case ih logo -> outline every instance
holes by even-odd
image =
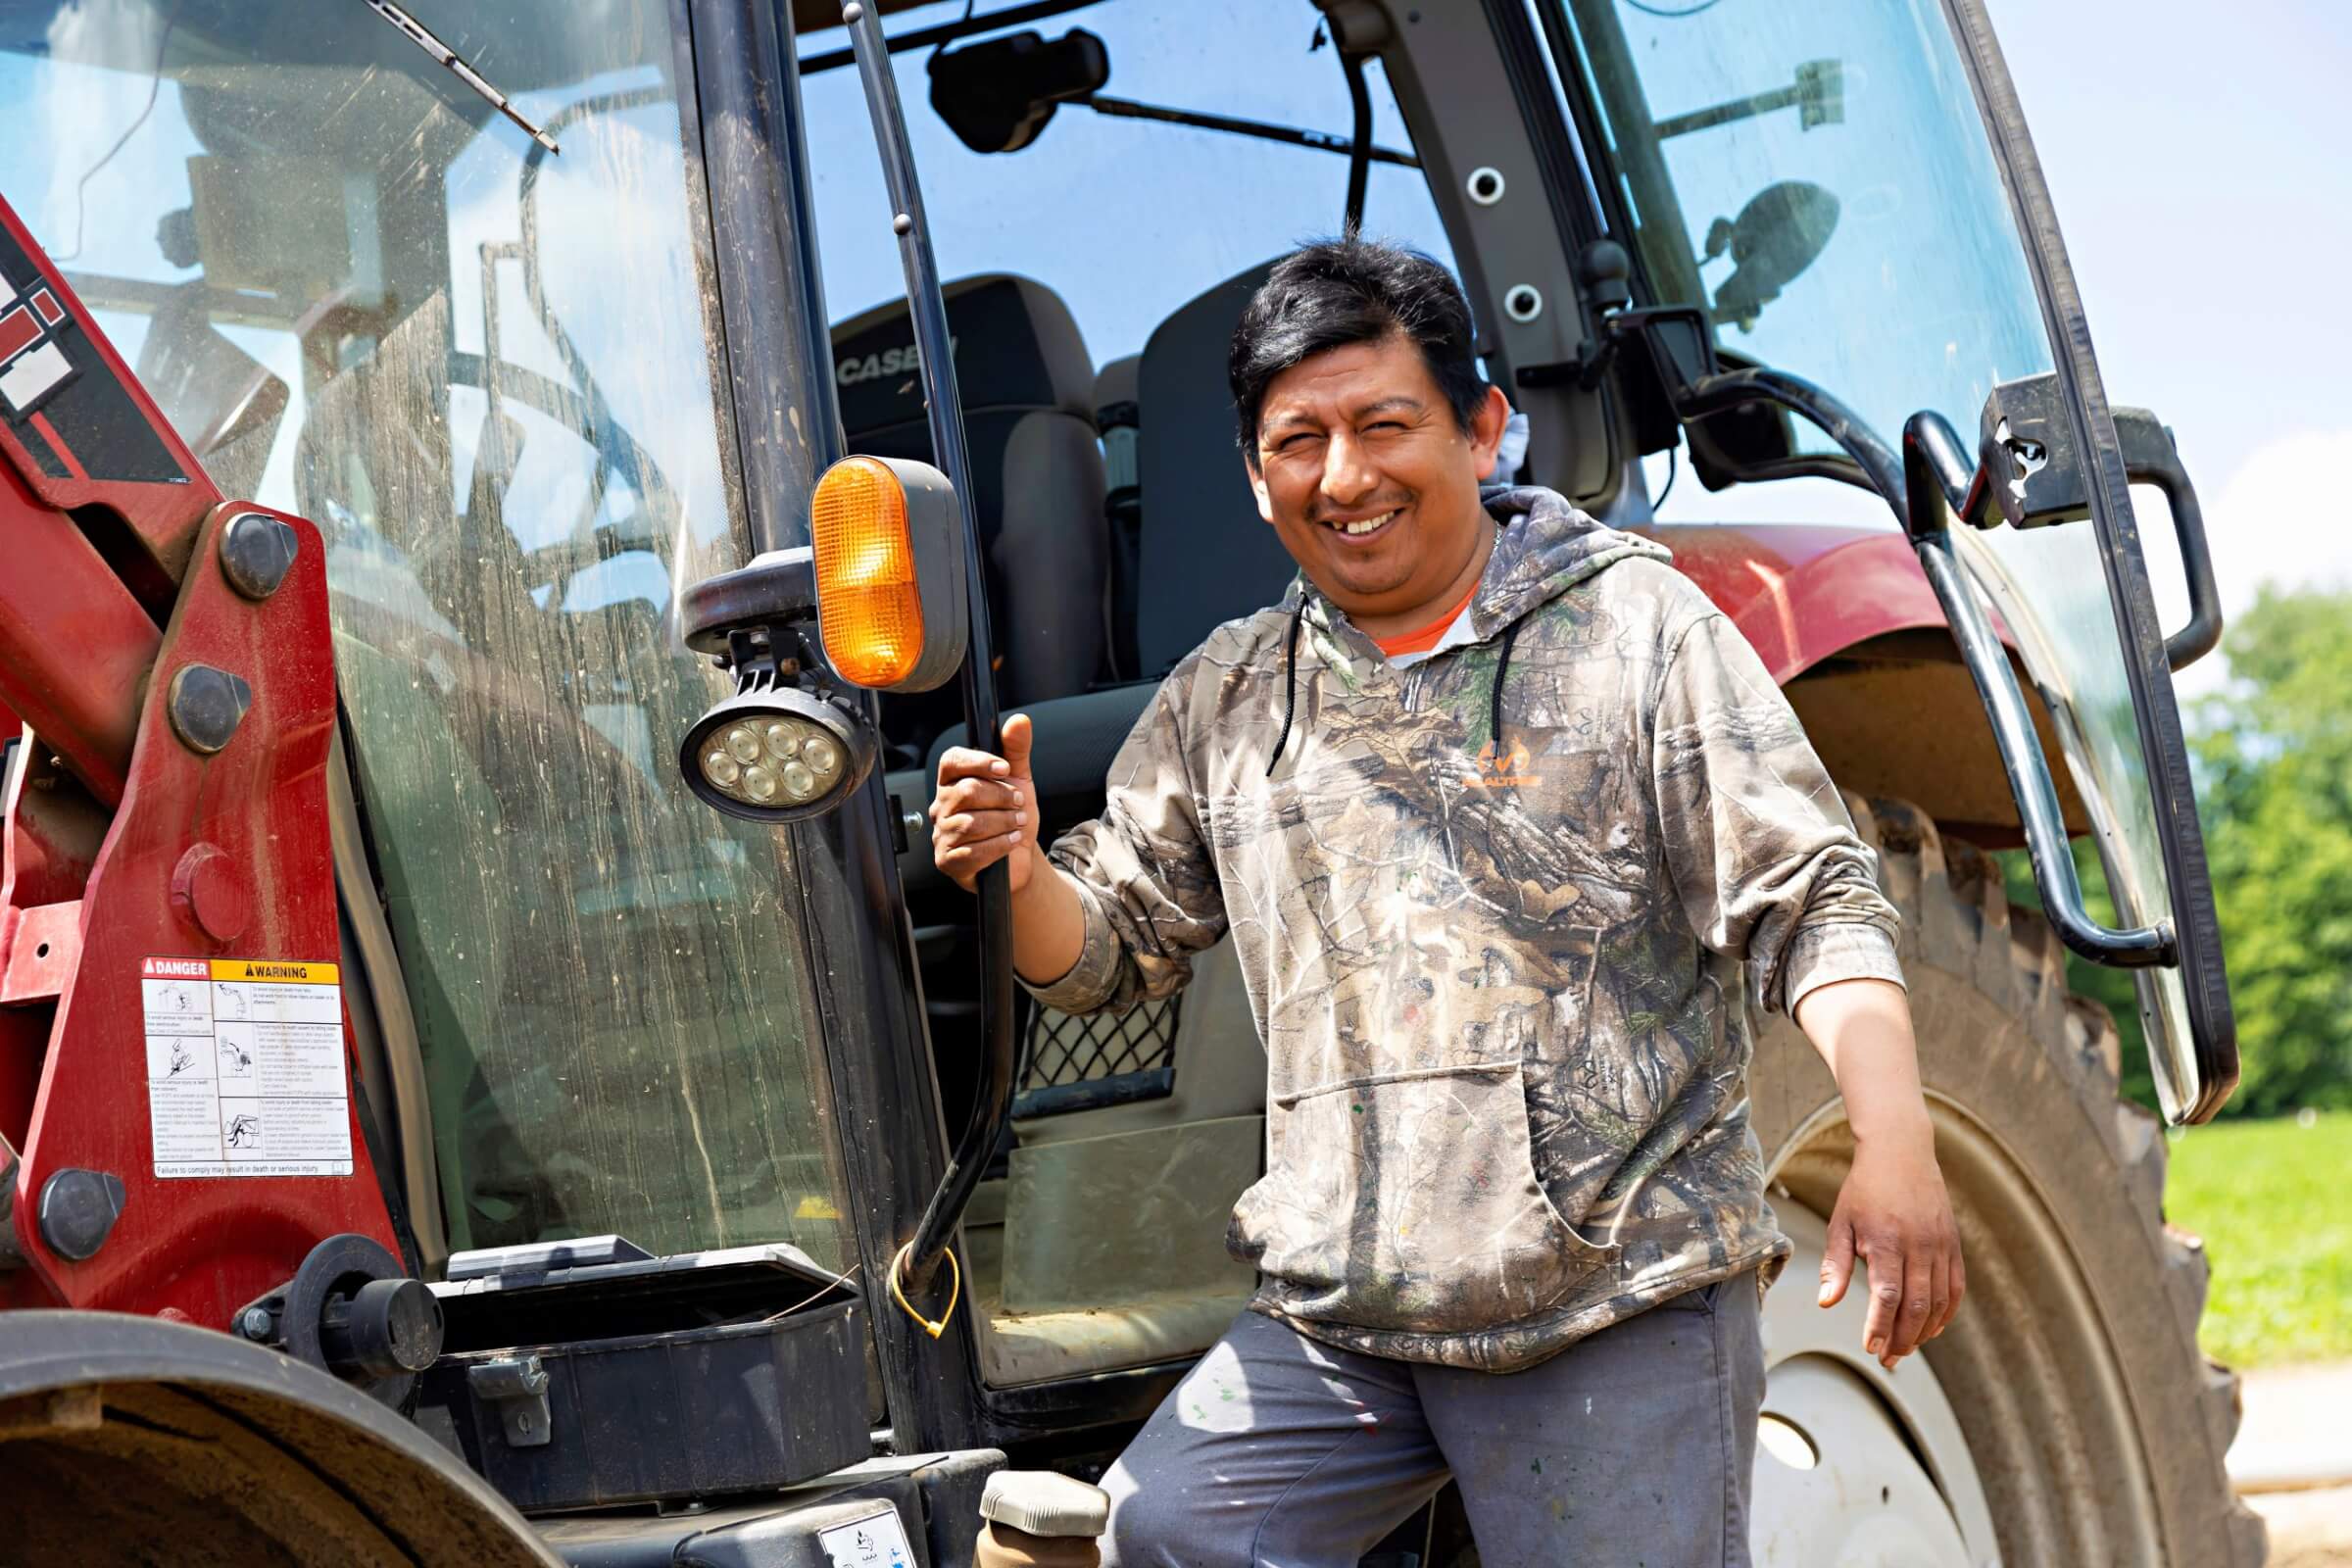
[[[836,363],[837,381],[845,387],[865,381],[906,374],[911,375],[919,370],[921,362],[919,346],[908,343],[863,354],[851,353],[841,356]],[[951,357],[955,353],[957,339],[950,337]]]
[[[42,403],[73,378],[76,370],[54,336],[73,325],[73,318],[49,287],[38,282],[21,299],[14,281],[0,276],[0,396],[12,417],[20,420],[34,415]]]

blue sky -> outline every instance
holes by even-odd
[[[2352,385],[2340,364],[2352,350],[2338,270],[2352,261],[2352,9],[2330,0],[2235,0],[2226,9],[2201,0],[1987,0],[2053,192],[2112,400],[2152,409],[2171,425],[2199,492],[2226,607],[2246,605],[2261,581],[2352,583]],[[2212,662],[2182,675],[2184,691],[2208,689]],[[2142,522],[2160,530],[2164,514],[2158,502]],[[2169,562],[2157,562],[2161,600]]]

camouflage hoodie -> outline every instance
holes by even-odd
[[[1390,1357],[1501,1371],[1527,1366],[1671,1295],[1786,1257],[1762,1197],[1761,1155],[1746,1109],[1752,1004],[1785,1008],[1818,984],[1865,975],[1898,981],[1894,911],[1875,887],[1875,865],[1787,703],[1747,643],[1655,545],[1602,526],[1547,490],[1489,492],[1500,532],[1470,608],[1472,640],[1402,670],[1303,581],[1280,605],[1221,626],[1172,671],[1111,766],[1103,815],[1059,839],[1051,857],[1077,880],[1087,929],[1081,957],[1038,998],[1068,1012],[1125,1008],[1184,986],[1192,958],[1230,929],[1269,1063],[1267,1172],[1236,1204],[1228,1246],[1261,1272],[1254,1307],[1321,1340]]]

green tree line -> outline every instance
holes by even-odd
[[[2352,1107],[2352,592],[2266,591],[2227,630],[2222,651],[2229,663],[2229,686],[2184,710],[2242,1061],[2239,1087],[2224,1115],[2268,1116],[2309,1107]],[[2069,956],[2070,985],[2110,1007],[2122,1035],[2125,1093],[2154,1108],[2156,1102],[2132,977]],[[2102,919],[2112,919],[2095,852],[2086,838],[2074,847],[2087,901]],[[2003,856],[2013,900],[2037,903],[2023,851]]]

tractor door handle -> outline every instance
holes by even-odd
[[[2170,430],[2148,410],[2117,407],[2112,410],[2129,481],[2153,485],[2164,494],[2174,522],[2190,602],[2189,622],[2165,640],[2169,668],[2176,673],[2213,650],[2221,638],[2223,618],[2207,539],[2195,489],[2180,458]]]

